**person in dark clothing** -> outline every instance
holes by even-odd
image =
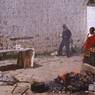
[[[66,56],[69,57],[70,57],[70,41],[72,34],[71,32],[65,24],[63,26],[62,39],[61,43],[59,47],[58,54],[58,56],[62,55],[62,50],[65,45],[66,51]]]

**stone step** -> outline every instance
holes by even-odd
[[[90,71],[90,72],[95,74],[95,67],[86,63],[82,64],[82,71]]]

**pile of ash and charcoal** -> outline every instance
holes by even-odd
[[[52,93],[61,93],[59,94],[64,93],[70,92],[71,93],[80,92],[84,91],[82,92],[89,91],[93,91],[94,93],[95,89],[95,74],[94,74],[90,72],[86,72],[78,73],[70,72],[72,73],[67,73],[62,76],[59,76],[55,79],[51,81],[47,82],[34,82],[31,86],[31,90],[34,92],[41,93],[45,92]]]

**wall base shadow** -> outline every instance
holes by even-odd
[[[10,64],[12,65],[0,66],[0,71],[8,71],[13,70],[22,69],[22,67],[21,67],[16,64]]]
[[[20,69],[24,69],[24,68],[19,66],[16,64],[10,64],[12,65],[0,66],[0,71],[7,71]],[[33,69],[35,69],[40,67],[43,66],[35,63],[34,63]],[[25,69],[27,69],[26,67]]]

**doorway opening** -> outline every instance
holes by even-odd
[[[90,27],[95,27],[95,6],[87,6],[87,28],[88,32]]]
[[[89,0],[87,4],[87,28],[88,32],[90,27],[95,27],[95,0]]]

